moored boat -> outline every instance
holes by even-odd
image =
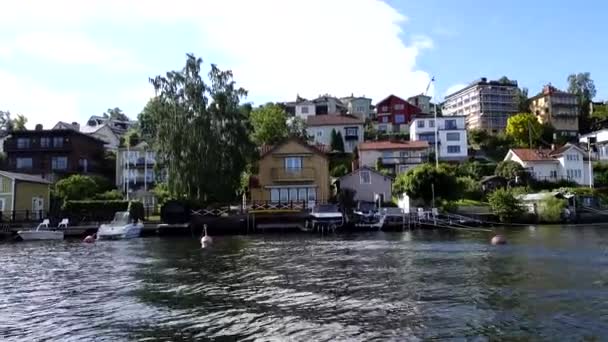
[[[49,228],[50,220],[46,219],[35,228],[37,229],[27,230],[21,230],[17,232],[18,236],[25,241],[32,241],[55,240],[64,240],[64,232],[53,228]],[[64,226],[65,218],[58,227],[59,229],[63,227],[67,226],[67,221]]]
[[[97,239],[103,240],[122,239],[136,238],[139,237],[143,228],[143,225],[140,221],[136,221],[132,219],[129,212],[116,212],[113,220],[108,224],[102,224],[97,231]]]

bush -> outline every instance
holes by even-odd
[[[348,169],[345,165],[338,165],[332,169],[330,173],[332,177],[334,177],[338,178],[348,174],[349,170]]]
[[[496,163],[482,163],[478,161],[470,161],[459,164],[458,169],[458,175],[464,177],[471,177],[476,180],[480,180],[483,176],[489,176],[493,175],[497,165]]]
[[[540,207],[538,211],[539,217],[542,221],[547,222],[555,223],[561,221],[562,215],[564,209],[567,205],[567,201],[564,199],[560,199],[553,196],[549,196],[540,203]]]
[[[86,201],[66,201],[62,209],[63,215],[69,217],[71,222],[90,221],[107,221],[111,220],[116,212],[123,211],[127,211],[129,208],[129,202],[121,200],[88,200]]]
[[[480,200],[483,196],[483,192],[480,183],[473,178],[468,176],[464,177],[458,177],[457,180],[458,185],[462,192],[462,194],[465,199]]]
[[[514,219],[519,216],[523,214],[523,209],[520,202],[512,193],[512,192],[506,189],[497,189],[496,191],[489,195],[489,203],[493,213],[499,218],[501,222],[510,222]]]
[[[136,221],[135,222],[139,221],[143,221],[145,218],[145,212],[144,207],[142,202],[138,201],[132,201],[129,203],[128,210],[129,212],[132,220]]]
[[[121,200],[124,198],[123,193],[118,190],[114,190],[108,191],[95,195],[94,198],[96,200]]]

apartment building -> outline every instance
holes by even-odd
[[[468,159],[468,147],[466,125],[466,118],[463,116],[437,117],[435,122],[435,118],[431,116],[418,116],[412,120],[410,127],[410,140],[415,141],[427,141],[432,151],[435,151],[435,135],[437,132],[438,142],[437,140],[438,151],[438,159],[444,161],[462,161]]]
[[[505,130],[508,118],[518,112],[518,86],[517,81],[488,81],[486,78],[482,78],[447,96],[446,97],[442,108],[444,116],[450,116],[455,115],[466,116],[466,125],[468,129],[481,129],[493,134],[501,132]]]
[[[530,109],[532,113],[536,115],[537,119],[542,123],[550,123],[558,134],[570,137],[577,137],[579,130],[579,107],[577,95],[562,91],[550,85],[544,85],[542,92],[530,99]]]
[[[141,200],[147,207],[156,204],[156,199],[151,191],[158,179],[156,172],[156,153],[144,142],[138,143],[138,145],[126,148],[119,148],[116,157],[116,184],[117,188],[122,190],[124,194],[128,194],[129,198]]]

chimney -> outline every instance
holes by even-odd
[[[43,130],[43,126],[42,124],[38,124],[35,126],[35,130],[37,131],[41,131]]]
[[[72,122],[71,124],[74,128],[75,130],[80,131],[80,127],[79,123],[75,122]]]

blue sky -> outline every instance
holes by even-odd
[[[603,21],[608,5],[597,1],[592,6],[563,1],[477,1],[325,0],[174,0],[170,2],[150,0],[143,7],[139,1],[24,0],[0,5],[0,109],[24,114],[30,119],[29,126],[39,123],[49,126],[59,120],[84,122],[89,116],[117,106],[134,118],[153,93],[148,78],[183,66],[186,52],[193,52],[205,60],[233,70],[238,83],[250,91],[248,101],[258,102],[293,100],[297,94],[308,97],[329,93],[341,96],[350,94],[371,96],[376,101],[391,93],[404,97],[423,92],[432,74],[436,77],[436,98],[442,99],[447,91],[483,76],[495,78],[505,75],[536,93],[548,81],[564,89],[568,73],[590,71],[598,90],[597,99],[608,100],[608,72],[606,68],[606,26]]]

